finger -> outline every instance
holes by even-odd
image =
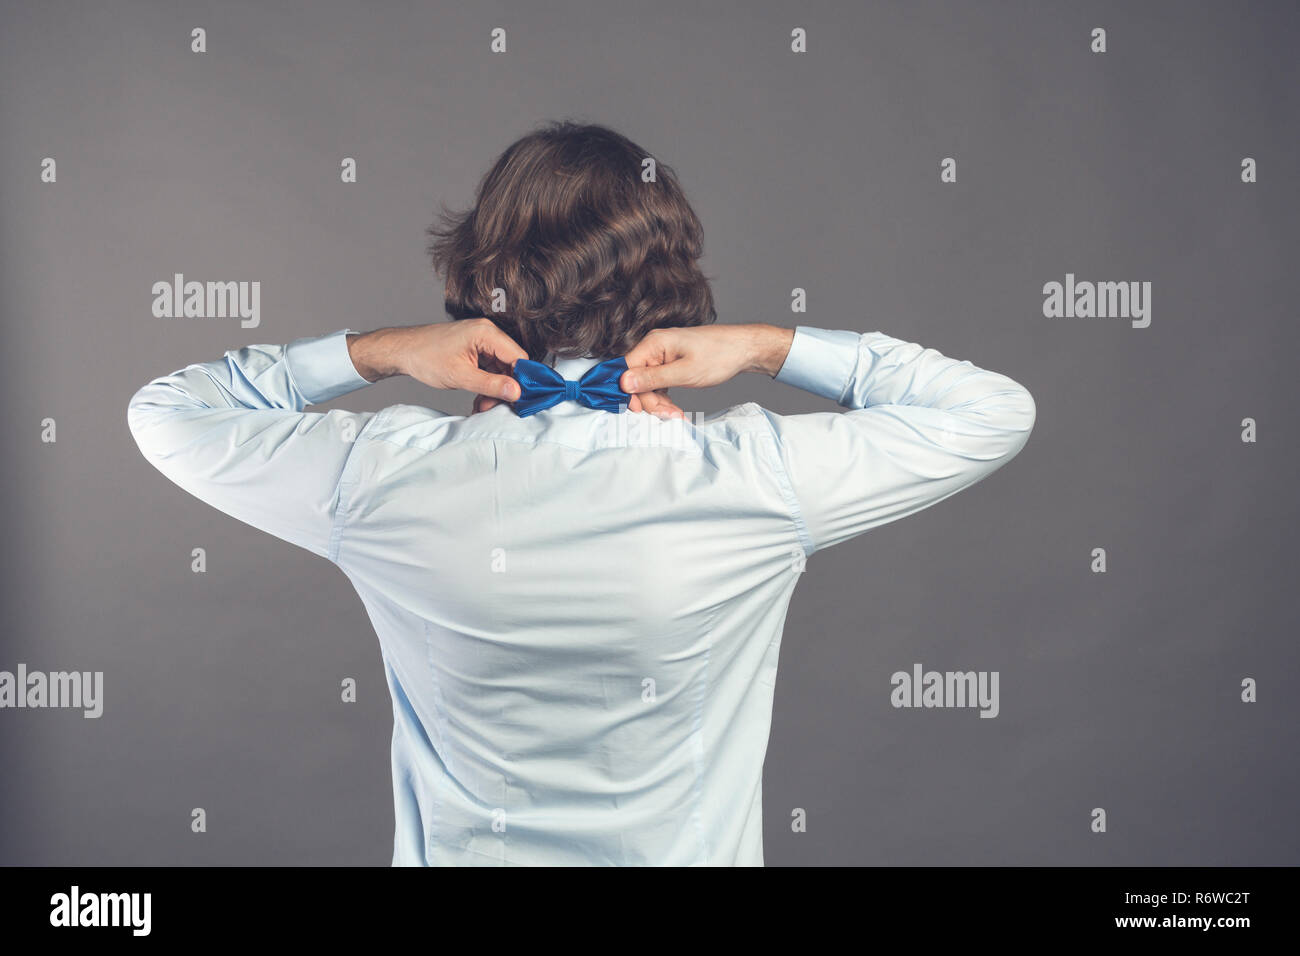
[[[668,337],[661,333],[652,332],[644,338],[623,357],[630,370],[643,368],[649,366],[661,366],[681,356],[675,350],[670,353]],[[627,383],[635,378],[635,373],[630,371],[621,377],[621,386],[625,391],[632,392],[641,391],[641,389],[628,387]]]
[[[507,401],[515,401],[520,395],[519,383],[509,376],[491,373],[477,368],[466,370],[457,386],[482,395]]]
[[[669,399],[662,399],[653,407],[649,409],[651,413],[661,418],[668,419],[686,419],[686,413],[679,407]]]
[[[501,374],[511,374],[513,367],[513,363],[505,363],[499,360],[495,356],[485,353],[479,353],[477,357],[477,363],[478,367],[486,371]]]
[[[685,418],[685,413],[665,394],[661,392],[648,392],[638,394],[643,409],[661,418]]]
[[[473,413],[479,413],[488,410],[502,403],[500,399],[480,394],[475,397],[473,404]]]
[[[491,356],[507,368],[511,368],[516,360],[528,358],[528,353],[516,342],[494,325],[489,324],[483,328],[475,343],[480,355]]]
[[[663,364],[670,360],[666,339],[664,335],[652,332],[645,337],[624,356],[626,361],[630,368],[634,368],[652,364]]]

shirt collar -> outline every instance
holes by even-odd
[[[557,358],[553,355],[548,355],[544,363],[550,366],[566,380],[578,380],[587,371],[605,359],[598,357],[588,356],[569,358]]]

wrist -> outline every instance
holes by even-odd
[[[349,355],[358,373],[371,383],[404,373],[403,359],[406,351],[404,345],[407,329],[387,328],[364,333],[356,333],[347,335]]]
[[[765,324],[758,324],[748,327],[752,336],[751,345],[751,362],[747,370],[753,372],[761,372],[775,378],[780,370],[790,350],[794,334],[793,330]]]

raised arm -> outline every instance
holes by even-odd
[[[933,349],[876,332],[829,331],[800,327],[776,379],[838,402],[849,411],[770,417],[812,550],[819,550],[930,506],[983,479],[1013,458],[1027,442],[1037,416],[1033,398],[1023,386],[1002,374],[946,357]]]
[[[222,360],[192,365],[148,383],[135,394],[128,407],[128,425],[144,457],[179,487],[223,512],[317,554],[327,557],[336,509],[339,480],[355,439],[373,415],[333,411],[324,414],[304,412],[305,407],[332,399],[369,384],[350,361],[346,329],[318,338],[300,339],[287,346],[257,345],[227,352]]]
[[[627,390],[714,386],[744,371],[761,372],[839,403],[848,411],[785,416],[768,413],[792,493],[805,549],[811,553],[927,507],[979,481],[1010,460],[1025,445],[1035,421],[1035,404],[1027,389],[1006,376],[878,332],[828,331],[801,326],[793,332],[765,324],[666,329],[652,334],[627,356],[629,368],[621,384]]]
[[[225,513],[331,560],[331,547],[342,474],[355,442],[374,414],[345,412],[307,413],[304,408],[347,394],[383,377],[405,373],[434,388],[464,388],[509,399],[517,398],[517,383],[501,372],[526,353],[486,319],[356,333],[344,329],[322,337],[301,339],[286,346],[258,345],[228,352],[222,360],[189,366],[142,387],[129,402],[128,425],[144,456],[175,484]]]

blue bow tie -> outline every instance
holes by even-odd
[[[619,380],[628,367],[624,358],[620,357],[600,362],[584,373],[578,381],[567,380],[551,367],[539,362],[525,359],[516,360],[512,373],[520,385],[521,397],[514,402],[514,409],[520,417],[526,417],[554,406],[564,400],[576,401],[589,408],[617,412],[626,404],[628,396],[618,385]]]

